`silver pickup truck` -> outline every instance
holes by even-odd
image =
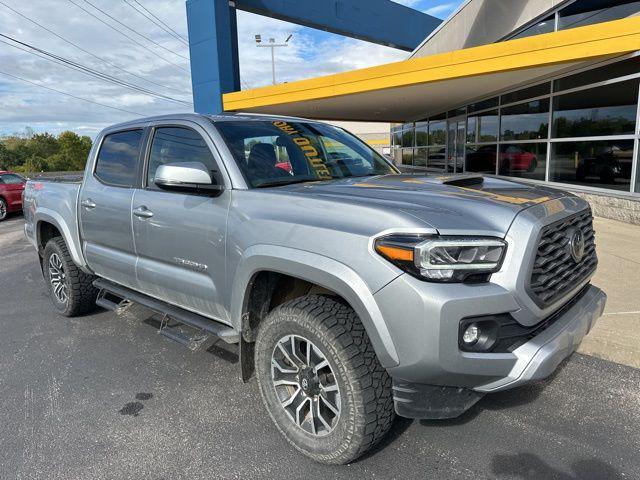
[[[193,349],[212,338],[238,345],[242,379],[255,375],[266,410],[279,430],[295,448],[317,461],[340,464],[354,460],[387,434],[395,414],[411,418],[443,419],[457,417],[485,395],[546,377],[575,350],[604,309],[606,294],[589,283],[597,267],[592,216],[588,204],[571,194],[549,188],[478,175],[403,174],[355,136],[327,124],[294,118],[247,115],[207,116],[188,114],[142,119],[108,128],[97,136],[81,182],[28,181],[24,196],[25,234],[37,250],[53,305],[63,316],[83,315],[99,306],[119,312],[136,302],[158,313],[158,332]]]

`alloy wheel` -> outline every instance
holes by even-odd
[[[68,288],[66,276],[63,263],[57,253],[53,253],[49,258],[48,267],[50,283],[54,294],[57,300],[61,303],[66,303],[68,299]]]
[[[320,349],[309,340],[299,335],[287,335],[278,341],[272,353],[271,369],[273,386],[281,405],[291,420],[299,427],[309,434],[316,436],[323,436],[328,434],[334,429],[338,422],[341,409],[340,390],[333,371],[326,357]]]

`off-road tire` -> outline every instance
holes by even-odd
[[[88,274],[79,269],[72,260],[65,242],[63,238],[59,236],[53,238],[48,241],[44,249],[43,260],[43,273],[50,298],[54,306],[59,313],[64,316],[71,317],[82,315],[89,313],[96,308],[95,302],[97,297],[98,291],[91,283],[96,279],[93,275]],[[49,270],[49,259],[55,252],[61,260],[66,279],[68,293],[66,302],[59,301],[53,291]]]
[[[393,405],[391,378],[379,362],[363,326],[353,309],[334,298],[318,295],[308,295],[287,302],[277,307],[261,322],[257,336],[255,352],[255,368],[258,385],[264,405],[276,426],[290,444],[307,456],[318,462],[330,464],[342,464],[350,462],[362,455],[384,437],[392,425],[395,415]],[[341,393],[341,411],[335,427],[330,433],[320,437],[311,435],[294,423],[286,413],[277,396],[272,380],[271,368],[272,354],[277,342],[286,335],[299,335],[307,339],[322,350],[333,371]]]

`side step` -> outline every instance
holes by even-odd
[[[159,332],[166,336],[182,343],[183,342],[176,339],[182,336],[185,343],[193,344],[199,338],[188,337],[181,333],[177,333],[174,326],[168,326],[168,319],[172,319],[181,324],[212,334],[230,344],[239,343],[240,338],[238,333],[233,328],[205,317],[172,305],[101,278],[94,281],[93,285],[100,290],[96,303],[107,309],[119,312],[128,307],[131,302],[135,302],[163,315]]]

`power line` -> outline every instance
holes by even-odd
[[[157,26],[176,39],[188,46],[189,44],[187,40],[181,35],[160,19],[156,16],[139,2],[136,0],[123,0],[123,2]],[[135,5],[133,3],[137,4],[141,8],[139,8]],[[141,9],[145,11],[139,10]]]
[[[182,93],[184,91],[164,85],[129,71],[85,49],[38,22],[14,9],[0,0],[0,5],[2,5],[14,13],[34,24],[81,51],[105,63],[110,66],[119,70],[127,74],[160,87]]]
[[[189,73],[189,71],[181,66],[165,58],[159,54],[120,30],[113,26],[96,15],[83,7],[77,3],[73,0],[67,0],[71,3],[89,15],[93,17],[102,23],[120,34],[135,44],[146,50],[155,56],[167,63],[185,72]]]
[[[194,104],[170,96],[152,91],[134,84],[129,83],[98,71],[74,61],[52,53],[34,46],[25,42],[20,41],[10,36],[0,33],[0,36],[25,47],[31,50],[26,50],[10,43],[0,40],[0,42],[29,53],[33,54],[32,50],[41,54],[36,56],[49,60],[75,70],[111,83],[131,89],[139,93],[188,106],[192,106]]]
[[[149,37],[135,30],[122,22],[97,6],[92,3],[88,0],[85,0],[85,2],[109,18],[130,31],[152,43],[158,47],[163,49],[168,52],[180,57],[188,61],[190,57],[186,57],[181,54],[162,45],[155,41]]]
[[[144,116],[143,114],[136,112],[123,109],[105,104],[91,100],[81,97],[50,87],[46,86],[6,72],[0,70],[0,74],[4,75],[11,78],[25,82],[38,87],[42,88],[80,100],[97,105],[127,113],[133,114],[139,116]]]

